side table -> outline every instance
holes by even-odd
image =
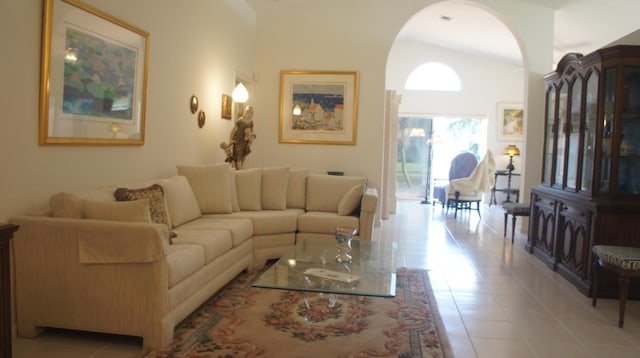
[[[12,337],[11,326],[12,322],[11,313],[11,300],[10,263],[10,241],[14,233],[19,227],[15,225],[5,224],[0,224],[0,357],[7,358],[12,357]]]
[[[511,202],[510,197],[515,195],[516,199],[515,202],[518,203],[520,190],[517,188],[511,188],[511,183],[512,177],[516,177],[521,175],[518,173],[514,173],[506,171],[496,171],[494,174],[494,185],[491,191],[491,197],[489,201],[489,206],[497,204],[496,196],[496,192],[501,192],[507,194],[507,199],[504,203]],[[507,177],[507,188],[498,188],[498,178],[502,176]]]

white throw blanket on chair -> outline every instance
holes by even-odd
[[[491,152],[492,151],[487,150],[486,154],[476,167],[469,177],[452,180],[446,189],[448,198],[455,198],[455,193],[456,191],[460,192],[460,199],[467,200],[480,200],[483,193],[489,191],[495,183],[495,161]]]

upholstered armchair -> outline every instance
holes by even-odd
[[[447,200],[447,214],[450,207],[455,209],[454,217],[457,217],[458,210],[465,209],[469,210],[473,209],[472,204],[475,204],[475,209],[480,217],[480,204],[483,194],[491,189],[495,182],[495,178],[494,174],[495,168],[495,161],[491,151],[487,151],[484,157],[477,165],[471,174],[467,177],[452,180],[446,188]]]
[[[446,188],[449,183],[450,182],[455,179],[469,177],[477,165],[478,161],[475,155],[469,152],[464,152],[457,155],[452,159],[449,171],[449,179],[434,179],[433,199],[433,206],[436,200],[442,204],[443,210],[447,200]]]

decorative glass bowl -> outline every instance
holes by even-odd
[[[342,263],[348,263],[352,262],[353,258],[350,254],[351,248],[351,242],[356,233],[356,229],[349,227],[337,227],[333,229],[337,244],[337,250],[336,261]]]

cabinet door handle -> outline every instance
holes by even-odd
[[[568,209],[568,207],[567,206],[563,206],[562,210],[565,211],[569,210]]]

